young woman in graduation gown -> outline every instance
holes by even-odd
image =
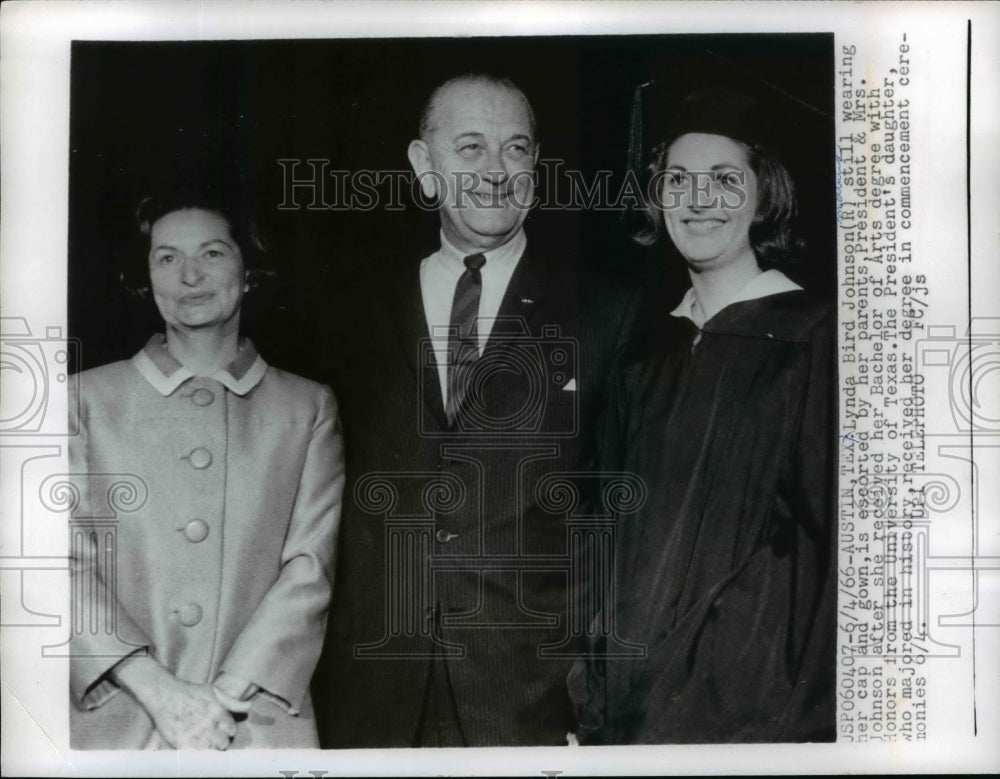
[[[699,93],[684,100],[650,167],[662,198],[652,211],[653,227],[645,237],[651,242],[665,231],[686,263],[692,287],[667,318],[665,338],[622,355],[603,436],[605,468],[639,474],[647,487],[644,508],[619,522],[618,579],[615,622],[618,638],[646,648],[641,659],[613,658],[603,638],[592,641],[589,659],[578,662],[568,679],[579,717],[580,743],[675,743],[833,740],[836,627],[836,417],[835,316],[833,310],[789,279],[779,268],[795,258],[796,244],[789,233],[796,202],[791,177],[761,142],[760,114],[752,100],[730,93]]]

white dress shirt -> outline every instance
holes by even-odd
[[[737,302],[748,301],[786,292],[804,289],[779,270],[775,269],[770,269],[756,276],[724,302],[719,311],[723,310],[727,306]],[[701,307],[697,305],[697,298],[693,286],[687,292],[681,302],[674,310],[670,312],[672,316],[688,318],[701,330],[705,322]]]
[[[441,249],[422,260],[419,273],[422,301],[429,334],[433,340],[442,399],[447,403],[447,362],[448,332],[454,295],[458,280],[465,271],[464,254],[448,242],[442,231]],[[508,242],[497,248],[483,253],[486,261],[481,270],[482,285],[477,326],[479,353],[484,350],[511,278],[526,246],[526,237],[522,228]]]

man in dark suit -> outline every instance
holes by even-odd
[[[436,88],[421,117],[419,138],[410,144],[409,157],[425,196],[439,203],[441,248],[398,274],[381,271],[366,302],[368,310],[358,329],[364,355],[346,364],[338,393],[347,442],[348,475],[333,602],[324,654],[313,686],[323,747],[560,745],[575,727],[565,681],[587,619],[580,568],[571,548],[582,532],[587,470],[594,463],[593,434],[605,380],[615,348],[628,336],[634,300],[613,284],[597,281],[555,254],[532,249],[522,228],[534,195],[533,171],[539,155],[533,112],[523,93],[507,79],[466,74]]]

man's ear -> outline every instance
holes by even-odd
[[[533,165],[537,167],[540,155],[540,143],[536,142],[534,146]]]
[[[438,194],[437,177],[433,174],[428,145],[422,140],[417,139],[410,142],[407,153],[408,159],[419,181],[424,196],[429,200],[437,200]]]

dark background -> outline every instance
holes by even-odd
[[[536,113],[542,158],[561,159],[566,169],[579,169],[589,182],[599,170],[613,170],[612,192],[625,174],[629,122],[635,85],[653,79],[656,84],[644,110],[653,126],[672,101],[699,87],[728,87],[757,94],[772,116],[782,156],[799,189],[800,232],[810,248],[794,275],[804,286],[833,298],[836,282],[832,35],[722,35],[189,42],[75,42],[72,49],[69,262],[69,330],[82,344],[79,369],[129,357],[162,325],[152,302],[129,296],[118,280],[122,262],[135,251],[133,214],[141,197],[176,179],[236,180],[256,206],[258,223],[280,282],[245,305],[245,328],[269,363],[312,378],[328,380],[339,331],[365,314],[365,302],[351,292],[367,273],[391,274],[435,249],[438,218],[403,197],[403,211],[308,210],[306,193],[296,193],[301,209],[278,210],[283,197],[282,158],[329,160],[328,170],[407,170],[406,147],[417,134],[417,117],[430,90],[450,76],[477,70],[508,76],[524,90]],[[630,242],[618,211],[535,210],[526,226],[532,243],[606,273],[641,280],[656,306],[669,311],[688,285],[682,263],[667,244],[644,250]]]

